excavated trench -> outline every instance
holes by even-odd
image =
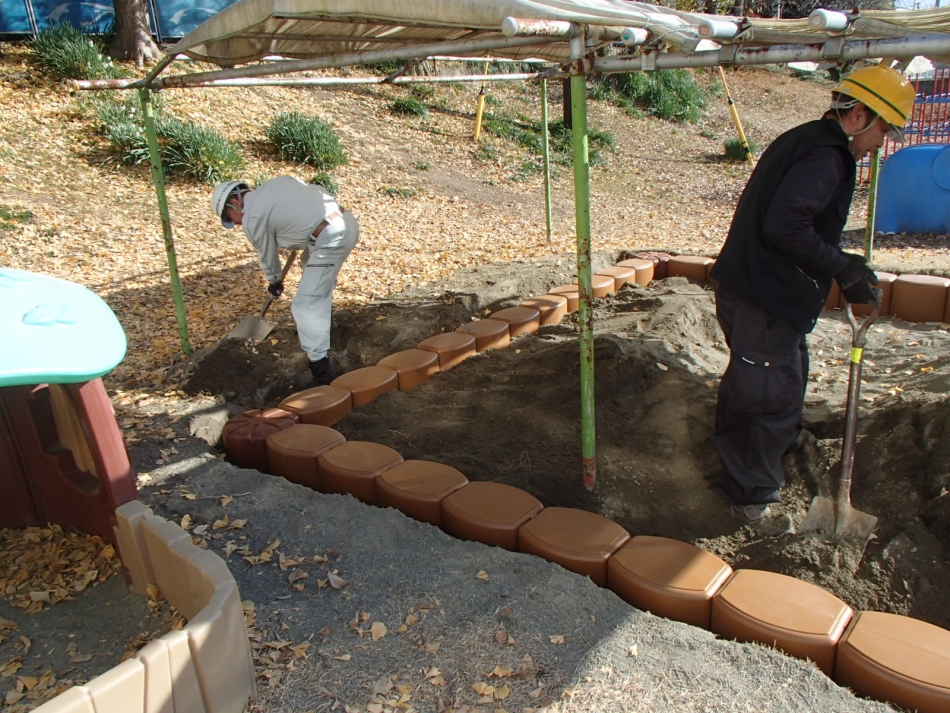
[[[718,379],[729,357],[716,322],[712,291],[681,278],[668,278],[643,287],[628,286],[615,295],[595,302],[598,485],[592,494],[581,485],[579,372],[574,316],[514,340],[507,349],[482,352],[408,392],[391,392],[352,412],[335,426],[349,440],[368,440],[393,447],[407,459],[432,459],[461,470],[470,480],[493,480],[526,489],[546,505],[582,508],[609,516],[633,534],[658,535],[695,543],[738,567],[751,567],[784,573],[823,586],[856,609],[901,613],[950,629],[950,614],[939,594],[950,589],[947,554],[950,543],[950,509],[947,432],[950,335],[936,327],[881,318],[869,331],[859,423],[853,498],[855,507],[878,517],[876,533],[863,554],[815,536],[796,533],[814,495],[833,493],[843,428],[851,331],[838,312],[826,313],[809,339],[812,361],[804,423],[818,438],[821,457],[817,462],[795,454],[786,459],[784,498],[769,526],[742,527],[726,515],[726,496],[709,484],[721,467],[710,439]],[[334,361],[344,370],[372,364],[394,352],[415,347],[420,340],[568,281],[557,263],[482,267],[451,285],[439,296],[412,294],[357,309],[337,310],[332,338]],[[242,407],[276,406],[285,395],[307,388],[292,327],[252,349],[233,344],[218,348],[197,365],[187,389],[217,394]]]

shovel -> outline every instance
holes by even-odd
[[[846,408],[845,429],[841,460],[841,471],[836,502],[817,495],[813,500],[799,532],[819,531],[833,534],[835,541],[851,543],[862,553],[870,538],[878,518],[853,508],[850,496],[854,461],[855,442],[863,353],[867,330],[879,314],[881,308],[876,306],[860,326],[855,321],[850,303],[846,303],[845,312],[853,334],[850,362],[849,384]],[[882,295],[881,290],[876,290],[879,303]]]
[[[276,325],[263,319],[274,299],[274,295],[269,295],[259,316],[253,314],[245,316],[240,323],[225,336],[225,340],[231,339],[245,341],[260,341],[267,337]],[[281,281],[285,278],[294,262],[300,250],[293,250],[285,263],[281,276]]]

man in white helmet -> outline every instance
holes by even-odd
[[[778,137],[762,155],[737,205],[730,231],[710,276],[719,284],[716,291],[717,317],[732,355],[719,387],[714,439],[725,473],[720,484],[733,501],[729,512],[742,522],[754,522],[768,515],[771,503],[780,502],[779,488],[785,484],[781,458],[811,436],[800,427],[809,366],[806,336],[813,329],[835,279],[848,303],[872,303],[879,299],[873,289],[878,279],[862,257],[840,251],[840,237],[848,217],[855,182],[857,162],[881,146],[887,135],[899,141],[915,100],[915,91],[899,72],[880,65],[859,69],[843,79],[833,91],[831,107],[821,119],[798,126]]]
[[[306,183],[290,176],[281,176],[267,181],[253,191],[242,181],[230,181],[216,185],[211,198],[212,209],[227,229],[240,225],[257,252],[261,269],[269,284],[268,292],[278,298],[284,291],[278,248],[303,250],[303,273],[291,306],[301,345],[308,356],[315,384],[328,384],[334,378],[329,359],[332,296],[340,270],[359,239],[359,226],[354,216],[340,206],[334,198],[320,186]]]

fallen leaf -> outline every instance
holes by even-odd
[[[501,678],[511,676],[512,670],[502,666],[496,665],[494,669],[489,673],[489,677],[497,677]]]
[[[377,641],[385,636],[388,632],[387,626],[381,622],[374,622],[370,628],[370,631],[373,641]]]
[[[628,651],[628,655],[632,657],[637,657],[638,655],[638,646],[639,645],[635,644],[633,646],[629,647]]]
[[[294,569],[288,577],[288,582],[292,584],[297,581],[301,579],[308,578],[309,574],[299,569]]]
[[[484,581],[490,581],[489,575],[484,570],[480,570],[475,576],[475,578]]]
[[[333,657],[337,660],[346,662],[347,661],[351,660],[351,658],[352,658],[350,654],[346,654],[337,657]]]
[[[228,529],[241,529],[247,524],[248,520],[246,519],[237,519],[232,521],[228,527]]]
[[[559,645],[564,644],[565,639],[564,635],[553,635],[548,637],[552,644]]]
[[[479,682],[472,685],[473,690],[479,695],[488,698],[493,698],[496,691],[495,687],[483,682]]]
[[[337,576],[336,572],[328,572],[328,579],[331,587],[335,589],[341,589],[347,585],[347,581],[338,576]]]
[[[223,495],[219,500],[221,507],[225,507],[232,502],[234,498],[229,495]]]
[[[229,519],[226,514],[224,517],[218,520],[214,521],[212,528],[215,529],[220,529],[226,527],[229,523]]]
[[[191,515],[185,514],[181,520],[181,525],[182,529],[187,530],[189,529],[192,519]]]
[[[429,643],[425,644],[425,648],[428,653],[433,654],[438,653],[441,646],[441,642],[437,642],[435,643]]]
[[[306,654],[310,647],[310,642],[303,642],[295,646],[290,647],[290,649],[293,653],[295,658],[303,658]]]

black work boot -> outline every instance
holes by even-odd
[[[335,378],[328,355],[322,359],[314,361],[310,361],[309,367],[314,379],[314,385],[328,385]]]

